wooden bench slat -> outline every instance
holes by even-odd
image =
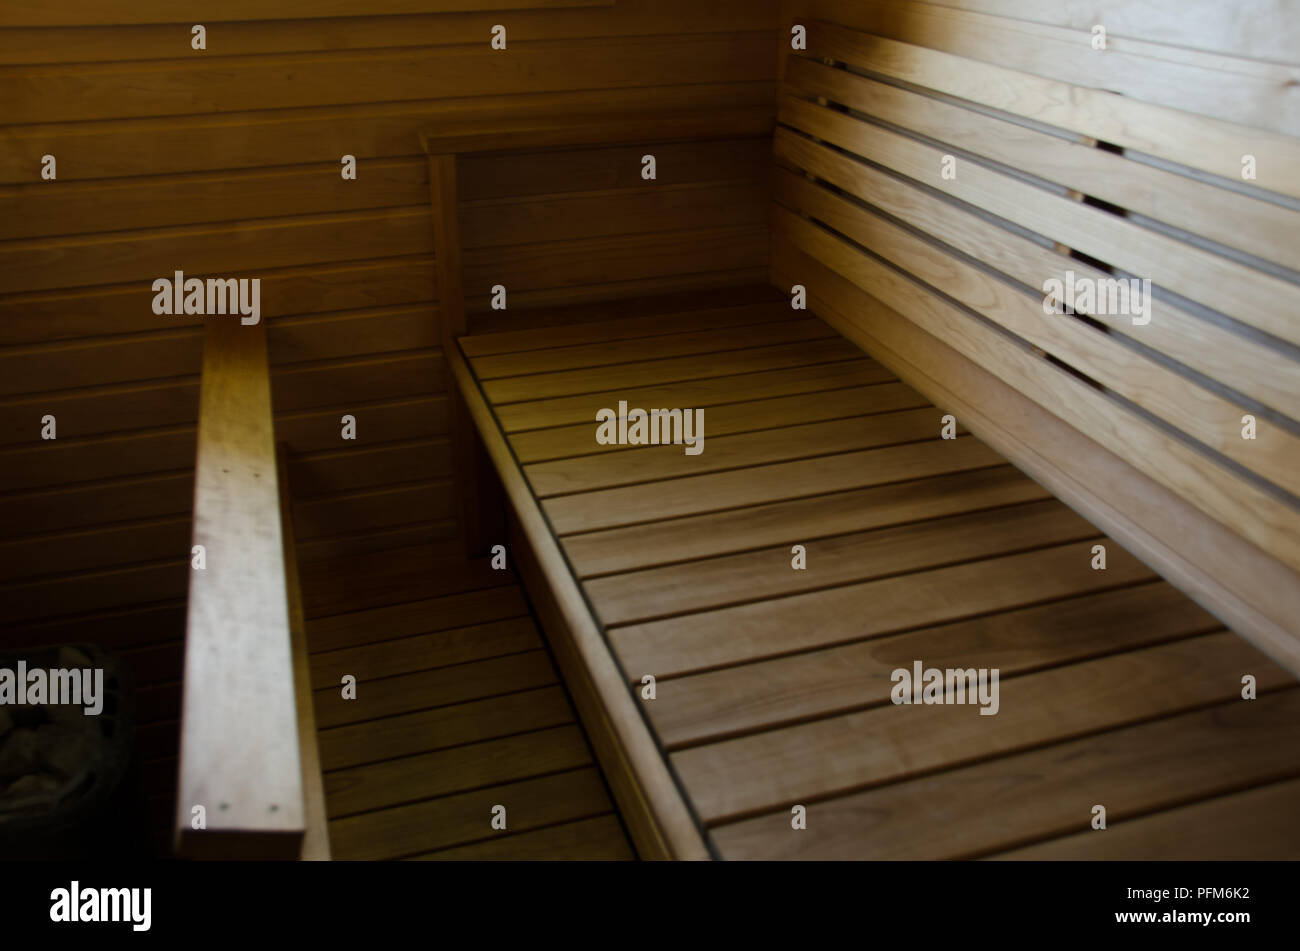
[[[995,717],[980,716],[978,705],[891,705],[682,751],[671,755],[705,822],[714,824],[806,799],[812,800],[933,770],[1088,734],[1195,707],[1240,698],[1242,672],[1255,674],[1262,689],[1288,684],[1292,678],[1235,635],[1222,632],[1000,681],[1000,709]],[[837,764],[832,772],[824,768],[828,759]]]
[[[723,852],[734,859],[909,860],[973,858],[1037,838],[1087,829],[1072,842],[1082,845],[1096,858],[1139,857],[1129,842],[1140,837],[1139,828],[1159,816],[1138,819],[1143,813],[1176,805],[1187,798],[1207,798],[1236,790],[1242,784],[1267,783],[1282,771],[1300,769],[1300,691],[1291,689],[1263,695],[1252,704],[1228,703],[818,803],[811,807],[808,828],[791,836],[788,810],[714,828],[711,834]],[[1168,816],[1179,838],[1148,849],[1143,857],[1168,859],[1183,849],[1186,858],[1207,858],[1203,840],[1188,848],[1181,843],[1200,835],[1184,817]],[[1026,857],[1085,857],[1065,843],[1054,840],[1028,848]],[[1100,837],[1089,827],[1094,804],[1106,804],[1108,827]],[[1273,846],[1260,841],[1258,822],[1245,835],[1252,845],[1240,856],[1252,858]],[[1274,816],[1275,824],[1287,824],[1285,807]],[[1093,837],[1107,840],[1093,852],[1089,839]],[[842,834],[847,826],[862,833],[851,838]],[[1123,837],[1119,844],[1106,838],[1112,831]]]

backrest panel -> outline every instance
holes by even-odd
[[[842,22],[807,19],[807,53],[787,62],[774,143],[774,280],[799,283],[801,262],[815,260],[1076,431],[1086,446],[1103,448],[1178,502],[1244,541],[1243,556],[1293,579],[1300,566],[1300,247],[1300,142],[1284,88],[1295,68],[1130,41],[1101,51],[1089,46],[1089,34],[924,4],[814,3],[819,14]],[[1296,623],[1273,594],[1257,591],[1273,622],[1231,620],[1240,628],[1262,623],[1275,653],[1296,651]],[[1159,531],[1160,507],[1149,503],[1122,513],[1144,532]],[[1224,551],[1182,552],[1205,575],[1215,575]],[[1053,64],[1044,54],[1074,38],[1084,46]],[[1228,89],[1250,104],[1233,116],[1222,98]],[[1225,614],[1224,598],[1200,591],[1202,603]],[[976,400],[976,390],[949,379],[954,394]],[[1058,458],[1051,462],[1062,474],[1078,461]],[[1072,83],[1064,61],[1083,63]],[[825,288],[808,290],[832,308]]]

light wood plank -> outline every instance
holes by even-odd
[[[943,0],[942,5],[1027,20],[1077,30],[1089,31],[1096,21],[1108,24],[1108,34],[1140,39],[1157,35],[1164,42],[1192,48],[1294,64],[1298,61],[1294,51],[1300,43],[1296,22],[1278,15],[1279,7],[1271,0],[1245,0],[1228,9],[1213,0],[1153,0],[1139,5],[1105,0],[1089,8],[1078,8],[1068,0]]]
[[[1089,144],[1089,140],[1073,141],[947,102],[830,67],[810,59],[792,58],[788,68],[789,83],[797,90],[843,104],[912,131],[1102,199],[1110,203],[1294,269],[1300,268],[1300,251],[1284,237],[1294,231],[1297,212],[1282,205],[1139,162]],[[1240,220],[1245,227],[1232,227],[1231,220]]]
[[[974,439],[960,437],[955,440],[932,439],[908,444],[775,464],[756,468],[692,476],[639,486],[629,486],[545,500],[543,508],[558,534],[565,535],[711,512],[960,471],[984,468],[1000,463],[1000,457]]]
[[[784,98],[781,105],[781,119],[858,154],[1030,230],[1201,303],[1248,325],[1292,343],[1300,342],[1300,333],[1286,317],[1285,302],[1294,296],[1295,284],[1088,205],[1047,191],[973,162],[964,162],[959,176],[948,181],[941,178],[943,150],[804,101]]]
[[[595,420],[591,405],[597,401],[602,406],[616,406],[619,399],[627,399],[630,406],[671,405],[671,400],[698,407],[707,407],[739,401],[752,401],[889,381],[892,375],[864,356],[853,359],[818,365],[805,365],[769,371],[743,372],[725,376],[617,389],[569,397],[561,397],[503,405],[494,403],[494,411],[504,431],[511,434],[529,430]]]
[[[887,412],[709,439],[706,424],[701,453],[687,456],[684,445],[645,446],[574,459],[567,459],[524,466],[524,471],[536,495],[541,499],[685,477],[740,468],[779,463],[789,459],[812,458],[939,438],[942,414],[932,407]],[[907,397],[906,402],[917,403],[917,399]]]
[[[1090,592],[1081,596],[888,636],[689,676],[658,680],[658,700],[648,710],[665,748],[674,749],[888,702],[893,669],[909,668],[917,657],[934,667],[998,667],[1003,677],[1218,630],[1218,622],[1171,586],[1159,581]]]
[[[206,548],[206,569],[190,571],[180,762],[175,829],[177,852],[194,857],[239,856],[298,857],[306,825],[298,716],[295,706],[292,656],[264,325],[243,326],[230,319],[216,319],[208,324],[195,472],[194,543]],[[207,825],[201,832],[191,828],[191,809],[204,805]]]
[[[564,540],[565,552],[578,575],[584,579],[758,548],[767,545],[793,545],[799,541],[843,532],[858,531],[1046,498],[1048,492],[1007,465],[923,479],[632,526],[567,536]]]
[[[710,437],[758,432],[765,430],[921,407],[928,402],[904,384],[883,383],[868,387],[854,387],[737,403],[727,403],[709,409],[706,435]],[[615,444],[598,444],[594,439],[596,426],[592,412],[592,421],[584,424],[518,433],[510,437],[510,444],[522,465],[578,456],[626,451],[626,447]],[[704,410],[701,404],[673,395],[662,404]],[[590,400],[592,406],[615,408],[618,401],[604,402],[598,394]],[[633,407],[646,407],[644,403],[631,401],[623,394],[618,397]]]
[[[1066,258],[918,189],[900,189],[894,179],[784,130],[776,138],[777,155],[866,200],[936,238],[1040,291],[1048,279],[1066,280],[1066,270],[1093,280],[1106,280],[1110,276],[1082,261]],[[1282,349],[1191,315],[1188,311],[1162,298],[1150,303],[1150,322],[1135,326],[1131,317],[1106,314],[1088,315],[1111,330],[1161,352],[1221,383],[1294,417],[1300,415],[1300,403],[1295,394],[1296,363]]]
[[[1108,42],[1104,51],[1093,50],[1091,27],[1078,30],[1019,21],[925,3],[894,0],[864,0],[850,4],[833,0],[816,4],[812,15],[835,20],[862,30],[945,51],[973,61],[1014,69],[1030,76],[1043,77],[1189,113],[1213,117],[1294,136],[1300,131],[1295,102],[1279,90],[1300,73],[1296,67],[1267,64],[1167,46],[1160,34]],[[1284,21],[1288,17],[1279,11],[1271,18]]]
[[[585,588],[602,622],[610,627],[750,602],[762,602],[805,591],[1094,537],[1097,529],[1053,499],[871,531],[803,539],[808,567],[793,570],[790,545],[587,580]]]
[[[807,830],[791,836],[788,811],[715,828],[711,836],[728,859],[970,859],[1006,846],[1048,835],[1060,835],[1090,825],[1093,804],[1106,804],[1109,833],[1144,821],[1132,817],[1193,798],[1212,797],[1298,769],[1300,693],[1293,689],[1266,694],[1250,704],[1239,701],[1081,739],[812,805]],[[1257,859],[1262,838],[1252,833],[1247,840],[1250,859]],[[1179,850],[1150,850],[1146,856],[1167,861]],[[1194,833],[1184,814],[1179,819],[1179,838]]]
[[[832,362],[860,358],[846,342],[815,327],[809,320],[787,330],[788,343],[667,359],[641,364],[622,365],[508,378],[486,382],[482,388],[494,407],[507,403],[612,390],[622,385],[630,387],[674,383],[702,378]]]
[[[1261,687],[1278,687],[1294,680],[1235,635],[1223,632],[1005,680],[999,684],[1000,708],[995,717],[980,716],[978,705],[891,705],[678,752],[672,758],[704,822],[718,823],[785,804],[820,798],[982,758],[1009,753],[1200,706],[1239,698],[1243,673],[1255,674]]]
[[[668,677],[917,628],[980,614],[991,613],[1151,578],[1151,572],[1122,550],[1109,551],[1106,572],[1090,569],[1092,540],[946,567],[612,629],[608,638],[630,676],[639,680],[645,673]],[[862,604],[873,606],[868,617],[861,614]]]
[[[1300,853],[1300,834],[1291,818],[1300,799],[1300,779],[1292,779],[1137,819],[1105,830],[1116,834],[1103,840],[1084,833],[1004,853],[998,859],[1059,860],[1149,860],[1155,858],[1177,861],[1234,860],[1264,861],[1273,860],[1294,860]]]
[[[1273,170],[1257,178],[1258,187],[1300,198],[1300,185],[1291,180],[1285,169],[1294,168],[1300,155],[1300,142],[1288,135],[1219,119],[1197,116],[1105,91],[1038,77],[1016,70],[814,21],[809,28],[809,50],[819,56],[829,56],[890,77],[1169,160],[1228,179],[1239,177],[1242,154],[1255,154]]]

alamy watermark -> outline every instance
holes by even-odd
[[[0,705],[45,705],[60,706],[67,705],[82,706],[86,715],[97,716],[104,710],[103,668],[28,668],[25,661],[19,660],[16,669],[0,667]]]
[[[260,279],[209,278],[205,281],[197,278],[185,278],[183,271],[174,271],[173,279],[159,278],[152,283],[152,290],[156,293],[151,307],[156,315],[241,315],[241,325],[256,325],[260,320]]]
[[[923,668],[921,660],[915,660],[912,669],[896,668],[890,676],[894,686],[891,691],[891,699],[894,704],[980,704],[980,715],[997,715],[999,708],[999,668],[973,668]]]
[[[641,445],[682,444],[686,455],[699,455],[703,450],[703,409],[628,409],[627,401],[620,399],[617,411],[603,407],[596,414],[596,442],[601,445]]]
[[[1074,270],[1067,270],[1064,279],[1050,278],[1042,284],[1044,313],[1050,315],[1074,315],[1078,313],[1095,316],[1130,316],[1135,327],[1149,324],[1151,317],[1150,279],[1093,278],[1076,276]]]
[[[51,893],[50,920],[57,923],[90,922],[94,923],[117,922],[130,923],[135,932],[150,931],[152,888],[83,888],[79,881],[73,880],[68,888],[56,888]]]

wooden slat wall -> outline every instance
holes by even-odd
[[[259,276],[273,362],[279,435],[294,452],[301,557],[376,544],[368,535],[403,530],[408,545],[450,534],[445,381],[438,357],[427,172],[416,130],[440,116],[531,110],[558,115],[607,107],[700,109],[743,103],[771,108],[774,4],[721,3],[701,12],[690,4],[547,2],[484,5],[465,0],[433,6],[347,3],[294,7],[292,19],[262,21],[261,5],[211,7],[207,50],[190,50],[189,24],[206,20],[202,8],[160,16],[138,5],[112,19],[93,3],[9,5],[0,32],[1,155],[0,200],[8,210],[0,234],[0,509],[12,515],[0,551],[1,585],[54,573],[61,559],[83,570],[157,561],[174,553],[188,502],[200,337],[198,319],[153,315],[149,282],[180,267],[190,276]],[[767,148],[755,140],[695,150],[666,149],[658,192],[609,168],[626,160],[639,180],[639,156],[619,152],[575,175],[561,153],[467,167],[469,274],[551,301],[591,296],[591,285],[655,282],[681,273],[687,282],[732,283],[766,267],[766,226],[758,190]],[[91,612],[132,602],[125,593],[106,602],[70,579],[57,602],[5,591],[27,605],[14,621],[60,609]],[[58,441],[40,441],[40,418],[49,412],[58,418]],[[358,416],[357,442],[340,440],[340,415]],[[722,246],[715,274],[701,273],[702,249]],[[490,27],[507,25],[507,51],[489,49]],[[537,225],[533,246],[512,243],[512,228]],[[358,179],[342,181],[338,159],[358,156]],[[39,179],[44,153],[58,159],[58,180]],[[542,242],[558,242],[549,257],[537,253]],[[710,198],[708,181],[729,183]],[[175,581],[158,598],[183,591]]]
[[[160,796],[173,782],[203,318],[154,316],[150,282],[181,268],[190,277],[259,277],[270,354],[277,437],[291,449],[298,556],[303,563],[398,547],[439,545],[456,530],[449,467],[447,381],[438,339],[428,175],[417,132],[440,118],[519,113],[562,116],[606,109],[708,111],[725,106],[774,110],[776,0],[723,0],[703,6],[684,0],[474,0],[99,4],[64,0],[5,4],[0,14],[0,340],[0,638],[16,643],[87,637],[128,653],[139,673],[146,744]],[[766,274],[769,242],[757,187],[771,147],[758,139],[662,152],[658,195],[644,188],[632,150],[547,155],[467,165],[467,275],[511,286],[510,303],[581,301],[668,282],[722,286]],[[511,243],[510,228],[525,221],[539,230],[532,248]],[[507,51],[489,49],[490,29],[507,26]],[[359,159],[355,182],[339,176],[344,153]],[[356,442],[339,438],[345,412],[357,418]],[[207,49],[189,46],[194,23],[207,26]],[[57,440],[39,438],[46,413],[57,417]],[[46,153],[57,157],[57,180],[39,177]],[[606,193],[618,228],[600,208]],[[728,183],[711,199],[708,181]],[[720,262],[705,271],[705,249]]]
[[[775,145],[773,282],[806,284],[820,314],[869,347],[943,406],[979,406],[985,427],[959,412],[975,430],[1293,670],[1300,669],[1300,633],[1295,620],[1300,587],[1300,298],[1300,115],[1294,94],[1300,21],[1276,11],[1265,17],[1276,43],[1255,43],[1262,24],[1224,33],[1209,6],[1107,5],[1085,24],[1065,2],[962,0],[946,3],[810,0],[783,8],[783,19],[808,26],[808,49],[785,62]],[[1150,278],[1149,324],[1096,309],[1077,316],[1048,316],[1042,308],[1046,283],[1069,272],[1082,279]],[[1023,405],[1000,417],[992,411],[992,377],[1019,394]],[[1023,427],[1030,404],[1045,408],[1067,430]],[[1105,51],[1091,48],[1094,21],[1113,31]],[[1242,181],[1242,157],[1255,155],[1258,178]],[[1241,435],[1246,415],[1256,418],[1257,439]],[[944,176],[945,157],[955,161],[955,176]]]
[[[623,296],[681,288],[751,282],[768,260],[770,136],[521,153],[467,155],[458,160],[462,179],[461,238],[466,309],[471,313],[490,314],[490,288],[497,283],[508,287],[510,309]],[[647,152],[656,156],[656,180],[641,179],[641,156]]]

